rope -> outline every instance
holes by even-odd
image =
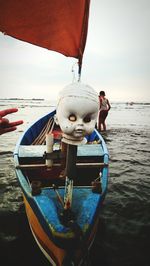
[[[44,145],[46,137],[46,134],[50,132],[51,133],[54,127],[55,121],[54,123],[54,119],[55,118],[51,117],[43,128],[39,135],[37,137],[32,143],[32,145]]]

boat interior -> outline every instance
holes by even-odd
[[[20,169],[24,175],[30,183],[40,181],[42,187],[52,186],[54,184],[57,186],[64,186],[66,173],[65,171],[66,167],[66,148],[62,147],[61,136],[60,129],[56,128],[53,131],[55,137],[54,138],[53,152],[50,154],[46,154],[46,145],[45,141],[39,144],[39,142],[35,142],[30,145],[20,145],[18,152],[18,164],[16,168]],[[99,140],[92,139],[88,136],[86,144],[77,146],[76,166],[74,169],[74,186],[91,186],[92,182],[100,178],[100,173],[103,167],[108,167],[103,163],[104,159],[104,152]],[[53,166],[49,167],[46,164],[46,160],[51,160]]]

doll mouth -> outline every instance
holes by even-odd
[[[84,131],[80,129],[79,129],[75,131],[75,134],[79,135],[83,135]]]

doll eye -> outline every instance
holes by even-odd
[[[69,117],[69,119],[71,122],[75,122],[77,118],[76,117],[74,114],[71,114]]]
[[[86,123],[90,122],[91,121],[91,117],[92,116],[88,115],[84,117],[83,121]]]

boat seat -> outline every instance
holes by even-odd
[[[40,158],[42,159],[44,154],[46,150],[46,145],[20,145],[19,150],[19,155],[18,153],[19,158]],[[77,153],[77,158],[82,158],[95,157],[103,157],[104,155],[103,149],[102,149],[101,145],[97,144],[84,144],[86,145],[82,145],[78,146]]]

